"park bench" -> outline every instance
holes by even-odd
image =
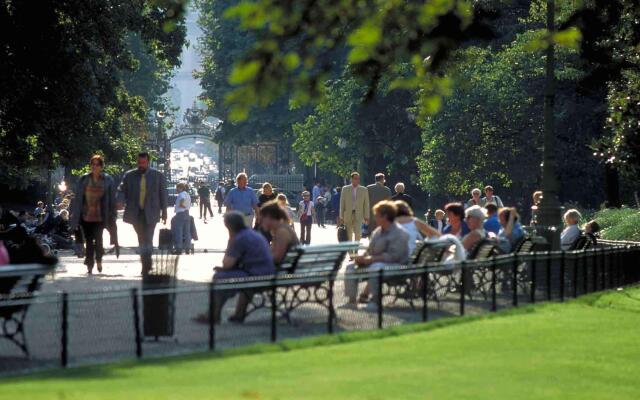
[[[595,247],[597,242],[595,235],[588,233],[583,232],[575,241],[572,245],[569,250],[584,250]]]
[[[242,291],[250,300],[246,316],[260,309],[272,306],[272,300],[275,296],[276,307],[280,315],[290,322],[292,312],[303,304],[313,303],[326,307],[333,316],[334,308],[332,301],[332,296],[334,280],[348,252],[358,251],[358,242],[344,242],[339,244],[321,245],[306,245],[298,246],[288,251],[283,261],[277,267],[275,281],[271,278],[262,280],[251,287]],[[278,285],[274,297],[272,292],[274,284]]]
[[[415,309],[415,301],[422,298],[423,277],[419,275],[409,276],[397,277],[391,276],[383,280],[382,297],[392,297],[391,305],[400,300],[406,301],[412,309]],[[416,241],[416,246],[410,258],[407,266],[389,266],[391,271],[396,270],[422,268],[426,267],[428,263],[433,263],[441,261],[451,244],[447,242],[440,242],[432,243],[424,241]],[[437,282],[432,279],[428,279],[427,286],[427,296],[437,298],[436,292]]]
[[[11,265],[0,266],[0,337],[4,338],[12,342],[20,348],[25,355],[29,355],[26,339],[25,330],[25,319],[32,300],[40,287],[43,277],[55,269],[55,265],[31,264],[15,264]]]

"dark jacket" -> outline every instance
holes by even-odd
[[[413,210],[413,198],[410,196],[404,193],[395,193],[391,198],[391,200],[396,201],[402,201],[406,202]]]
[[[168,194],[166,188],[166,183],[164,175],[160,172],[152,168],[148,168],[145,174],[146,187],[146,191],[144,211],[147,224],[157,224],[161,217],[167,219],[167,210]],[[118,190],[118,200],[125,204],[125,209],[123,218],[124,222],[134,224],[138,222],[138,215],[140,210],[139,203],[141,174],[138,169],[133,169],[125,173],[123,180]]]
[[[101,200],[101,207],[102,221],[106,227],[114,223],[117,217],[116,202],[116,189],[113,179],[108,174],[102,173],[104,185],[104,194]],[[90,181],[90,172],[80,178],[76,186],[75,196],[71,203],[69,225],[71,231],[74,231],[79,224],[82,216],[84,201],[84,195],[86,187]]]

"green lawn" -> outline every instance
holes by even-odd
[[[277,346],[257,347],[263,353],[217,357],[204,356],[78,369],[0,381],[0,399],[228,399],[330,399],[334,398],[377,399],[640,399],[640,287],[624,291],[592,295],[571,303],[539,305],[477,319],[460,320],[432,329],[436,324],[416,325],[373,335],[388,335],[384,338],[362,340],[364,333],[322,340],[342,340],[346,343],[283,351]],[[289,343],[303,348],[314,340]],[[396,334],[411,329],[414,333]]]

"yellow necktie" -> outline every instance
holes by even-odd
[[[145,174],[141,174],[140,186],[139,205],[140,209],[144,209],[146,193],[146,181]]]

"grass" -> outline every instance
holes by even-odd
[[[607,209],[596,212],[593,217],[598,223],[602,229],[601,235],[603,239],[614,240],[640,241],[640,210],[636,208],[623,208],[619,209]]]
[[[411,325],[382,331],[362,332],[252,347],[232,356],[200,356],[74,369],[0,381],[0,399],[258,399],[542,399],[640,399],[640,347],[637,342],[640,319],[640,287],[622,291],[594,294],[566,304],[548,304],[522,308],[479,318],[450,319],[446,322]]]

